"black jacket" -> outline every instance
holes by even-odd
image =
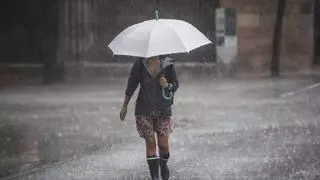
[[[167,59],[163,60],[163,67],[160,73],[156,77],[152,77],[147,69],[146,61],[143,59],[141,59],[136,61],[131,70],[130,76],[128,80],[126,91],[127,96],[131,97],[140,83],[140,88],[136,103],[135,111],[135,115],[146,115],[152,113],[159,113],[170,116],[172,115],[172,110],[171,106],[173,103],[173,97],[170,103],[163,98],[162,92],[162,88],[160,84],[160,78],[162,74],[172,86],[168,87],[166,90],[175,93],[179,86],[173,62],[171,59]]]

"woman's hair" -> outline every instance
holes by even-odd
[[[160,55],[158,56],[159,60],[163,60],[167,57],[169,56],[166,55]],[[148,58],[140,58],[140,60],[146,59],[150,59]]]
[[[167,57],[164,55],[160,55],[159,58],[161,60],[163,60]]]

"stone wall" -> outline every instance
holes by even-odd
[[[260,72],[261,71],[267,71],[270,69],[270,65],[272,54],[272,41],[274,28],[276,17],[277,6],[278,0],[221,0],[221,7],[237,8],[237,24],[238,46],[238,53],[235,64],[238,69],[249,69]],[[287,4],[283,26],[282,36],[281,63],[281,70],[283,71],[301,69],[310,67],[312,61],[313,55],[313,0],[287,0]]]

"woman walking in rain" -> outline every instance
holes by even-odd
[[[145,139],[146,147],[146,153],[147,161],[152,179],[157,180],[159,179],[159,166],[160,168],[161,176],[163,180],[169,180],[169,171],[167,163],[170,156],[169,143],[169,137],[173,130],[172,112],[173,97],[167,97],[163,92],[174,94],[179,86],[173,62],[170,58],[165,58],[161,57],[154,57],[146,59],[141,59],[136,61],[132,68],[125,93],[125,99],[120,114],[120,118],[122,121],[126,118],[128,104],[134,92],[140,83],[140,88],[135,108],[136,126],[139,136]],[[159,158],[157,155],[157,145],[159,150]],[[158,141],[158,145],[156,142],[156,137]]]

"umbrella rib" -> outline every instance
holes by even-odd
[[[184,46],[187,51],[188,53],[189,51],[189,49],[184,45],[183,41],[179,35],[178,37],[178,32],[171,26],[165,23],[164,24],[169,27],[170,30],[174,31],[174,32],[180,41],[183,46]]]
[[[120,32],[122,33],[119,34],[117,35],[119,36],[123,33],[125,33],[125,38],[123,38],[121,39],[121,43],[119,44],[123,44],[123,42],[127,37],[131,35],[131,33],[132,33],[139,28],[139,25],[143,23],[144,22],[137,24],[129,26],[128,28]],[[141,57],[140,55],[136,55],[128,54],[124,53],[126,54],[121,54],[124,55],[128,55],[137,57]],[[112,44],[111,44],[112,42],[107,46],[111,48]],[[117,38],[116,36],[115,40]]]
[[[130,26],[126,29],[120,32],[114,39],[119,38],[123,32],[124,33],[125,33],[126,38],[130,33],[132,33],[132,31],[136,30],[134,28],[138,25],[133,25],[131,26]],[[123,42],[123,41],[125,38],[123,38],[121,42]],[[108,46],[110,46],[112,42],[110,43],[109,44]]]
[[[157,24],[155,23],[154,27],[152,29],[149,34],[147,46],[146,50],[147,49],[145,57],[147,57],[148,59],[149,53],[150,41],[152,33],[153,33],[154,29]]]

